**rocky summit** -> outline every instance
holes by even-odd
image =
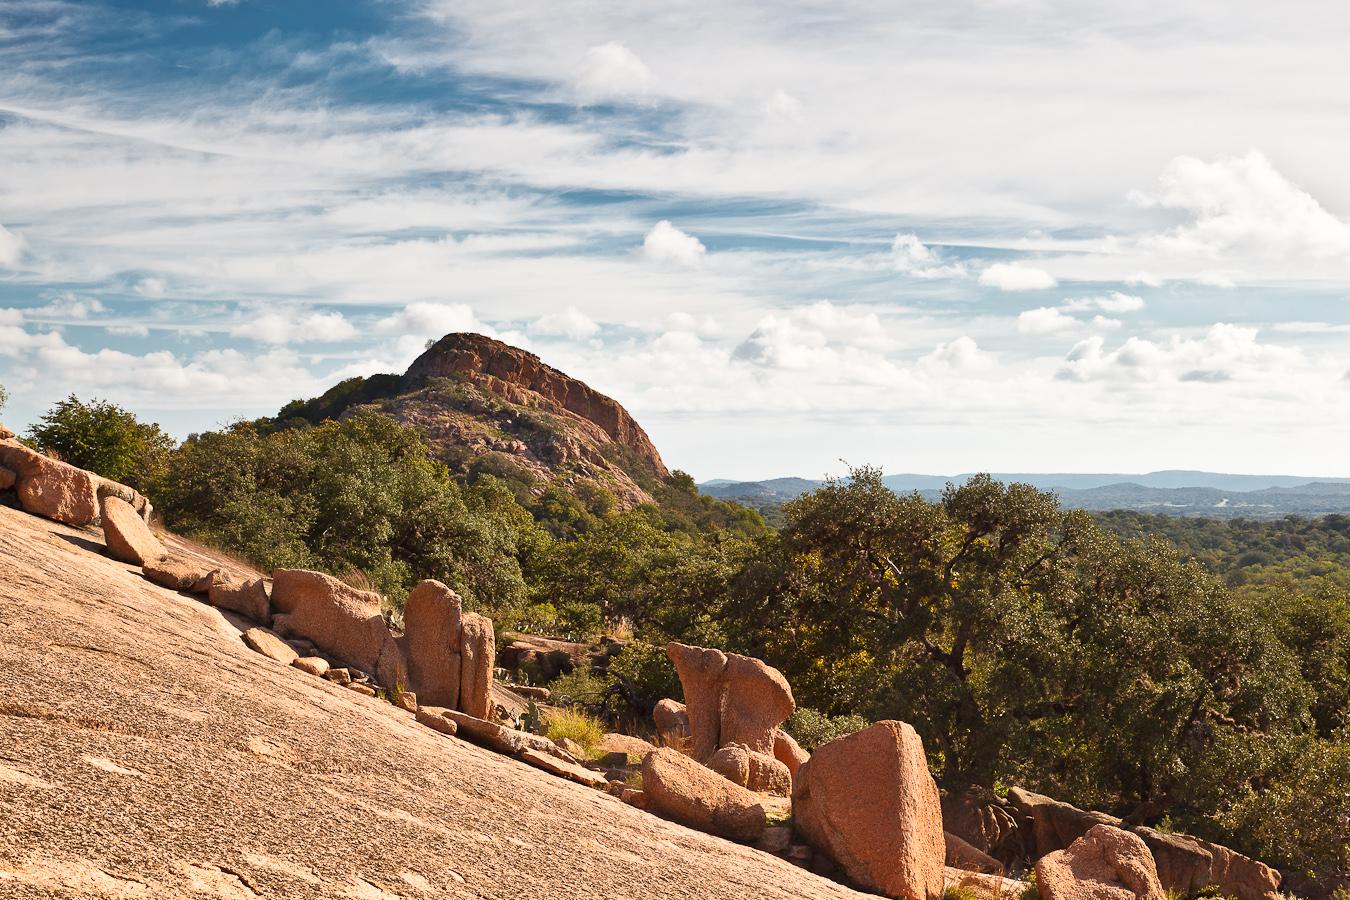
[[[297,418],[315,422],[349,415],[360,409],[374,409],[422,432],[435,453],[458,474],[485,472],[523,483],[537,494],[553,483],[570,493],[583,494],[601,489],[612,493],[619,508],[626,509],[652,500],[651,491],[671,475],[653,443],[635,419],[618,402],[543,362],[538,356],[480,334],[452,333],[431,344],[403,375],[380,375],[343,381],[320,397],[290,404],[276,417],[280,425]]]

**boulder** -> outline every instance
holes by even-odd
[[[452,736],[457,734],[458,728],[457,723],[441,714],[445,711],[439,708],[419,706],[415,712],[416,721],[443,734]]]
[[[965,888],[978,900],[1017,900],[1024,895],[1028,883],[996,875],[969,872],[948,866],[944,870],[944,883],[947,888]]]
[[[965,791],[944,796],[942,804],[944,828],[952,835],[957,837],[972,847],[998,860],[1007,871],[1025,859],[1026,852],[1022,844],[1022,833],[1015,815],[986,787],[972,786]]]
[[[777,728],[795,709],[790,686],[779,671],[755,658],[671,642],[666,649],[677,670],[683,687],[692,740],[692,756],[702,761],[708,760],[719,747],[735,743],[759,753],[773,755]]]
[[[493,665],[495,658],[495,640],[492,620],[484,616],[473,613],[464,613],[462,617],[461,638],[461,661],[459,709],[468,715],[483,719],[490,718],[494,708],[491,691],[493,679]]]
[[[1145,842],[1154,858],[1157,872],[1164,889],[1191,896],[1208,885],[1217,885],[1224,895],[1244,900],[1275,900],[1282,879],[1275,869],[1225,847],[1183,834],[1165,834],[1150,828],[1125,826],[1121,820],[1103,813],[1083,810],[1043,795],[1013,787],[1008,793],[1008,801],[1022,820],[1020,825],[1028,835],[1028,849],[1033,859],[1066,848],[1096,825],[1109,825],[1133,832]]]
[[[426,580],[419,583],[409,594],[404,607],[404,647],[407,660],[409,684],[425,704],[453,708],[460,707],[462,601],[456,593],[440,582],[433,580]]]
[[[442,708],[422,706],[419,710],[418,717],[420,722],[425,716],[437,716],[454,722],[461,737],[505,755],[517,755],[527,748],[551,755],[557,755],[557,749],[551,740],[545,737],[515,730],[459,711]]]
[[[99,515],[97,487],[101,479],[95,474],[49,457],[25,446],[13,439],[0,441],[0,464],[15,473],[15,486],[20,504],[26,512],[78,527],[93,523]]]
[[[945,846],[945,865],[964,871],[998,875],[1003,876],[1005,869],[1002,863],[950,832],[944,832]]]
[[[328,670],[324,677],[328,680],[342,686],[349,684],[352,680],[350,670],[344,667],[335,667]]]
[[[310,674],[321,677],[326,675],[330,667],[328,662],[321,657],[313,656],[304,656],[298,658],[291,663],[291,665]]]
[[[644,798],[652,810],[692,828],[746,843],[754,843],[767,827],[765,811],[758,797],[747,789],[734,784],[672,748],[658,748],[645,758],[642,768]]]
[[[810,754],[802,748],[791,735],[781,729],[775,729],[773,755],[788,768],[790,774],[794,777],[800,766],[810,758]]]
[[[17,481],[17,473],[6,467],[0,465],[0,490],[8,490],[14,487]]]
[[[577,668],[590,665],[591,648],[586,644],[528,635],[517,639],[500,649],[496,658],[496,665],[509,671],[525,674],[535,684],[549,683],[561,675],[569,674]]]
[[[209,568],[199,561],[176,555],[168,555],[142,565],[143,576],[158,585],[174,590],[199,594],[207,594],[219,570]]]
[[[709,768],[736,784],[755,792],[785,797],[791,794],[792,776],[785,764],[771,756],[753,751],[739,744],[732,744],[721,748],[712,755],[707,764]]]
[[[857,884],[891,897],[913,900],[938,900],[942,896],[945,845],[938,788],[929,772],[921,739],[910,725],[896,721],[885,721],[819,747],[798,771],[793,785],[792,804],[795,826],[817,850],[827,853]]]
[[[659,701],[653,709],[653,720],[660,745],[671,747],[687,753],[692,751],[692,741],[689,720],[685,704],[667,698]]]
[[[120,497],[109,495],[100,500],[101,519],[106,545],[110,555],[120,561],[142,566],[149,562],[153,562],[165,556],[166,552],[164,547],[151,531],[149,527],[132,506]]]
[[[604,790],[608,787],[608,781],[603,775],[571,761],[561,759],[551,754],[537,750],[527,748],[520,751],[519,758],[530,765],[557,776],[586,786]]]
[[[245,580],[217,576],[212,580],[208,593],[208,600],[212,606],[238,613],[258,622],[269,622],[270,602],[264,578]]]
[[[366,684],[353,682],[347,685],[348,689],[368,697],[372,697],[376,696],[376,690],[372,687]]]
[[[605,733],[598,746],[599,751],[609,754],[614,753],[623,753],[628,760],[635,760],[639,762],[649,753],[656,749],[653,745],[643,739],[618,733]]]
[[[1136,835],[1109,825],[1097,824],[1064,850],[1053,851],[1037,861],[1035,868],[1041,900],[1165,900],[1165,894],[1159,880],[1153,857],[1144,841]]]
[[[274,572],[271,602],[273,608],[287,616],[286,627],[290,632],[307,638],[327,653],[359,668],[374,672],[379,683],[392,687],[407,685],[407,675],[402,653],[381,613],[379,595],[353,588],[328,575],[306,570],[279,569]]]
[[[298,654],[276,634],[267,629],[260,627],[254,627],[244,631],[241,636],[245,644],[257,652],[285,665],[292,665],[298,658]]]

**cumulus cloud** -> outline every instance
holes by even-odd
[[[964,335],[949,342],[939,344],[931,352],[920,359],[920,367],[962,370],[978,369],[989,365],[994,361],[992,355],[980,349],[976,341],[970,337]]]
[[[22,237],[0,225],[0,267],[12,268],[16,266],[25,253],[26,244]]]
[[[1188,155],[1173,159],[1162,176],[1156,195],[1133,195],[1143,205],[1180,210],[1190,215],[1191,222],[1151,238],[1151,244],[1173,252],[1216,257],[1234,253],[1254,254],[1265,258],[1316,259],[1350,256],[1350,225],[1325,209],[1317,199],[1279,172],[1265,155],[1253,149],[1244,155],[1224,158],[1208,162]]]
[[[597,323],[573,306],[569,306],[564,310],[542,316],[529,325],[529,333],[552,337],[566,337],[579,340],[592,337],[601,330]]]
[[[472,308],[466,304],[453,304],[429,302],[417,302],[406,305],[401,311],[376,321],[376,332],[417,337],[439,338],[449,333],[470,331],[493,335],[493,331],[477,319]]]
[[[677,228],[669,220],[661,220],[645,235],[642,251],[644,256],[651,261],[688,267],[700,266],[706,255],[706,247],[695,237]]]
[[[1296,348],[1261,343],[1258,339],[1258,329],[1218,322],[1197,338],[1174,335],[1164,343],[1131,336],[1116,348],[1109,351],[1102,336],[1094,336],[1077,343],[1066,356],[1057,374],[1059,378],[1076,381],[1157,382],[1161,381],[1214,383],[1247,378],[1257,378],[1268,372],[1295,366],[1302,362],[1302,353]]]
[[[1120,313],[1136,312],[1143,309],[1147,305],[1142,297],[1117,291],[1113,291],[1104,295],[1067,299],[1061,308],[1067,311],[1086,311],[1097,310],[1105,312]]]
[[[641,97],[647,93],[653,80],[652,73],[638,55],[622,43],[610,42],[591,47],[586,51],[576,85],[581,96],[588,101]]]
[[[1027,334],[1047,334],[1072,330],[1080,325],[1079,320],[1062,312],[1059,308],[1051,307],[1043,307],[1021,312],[1017,319],[1017,328],[1020,333]]]
[[[792,121],[797,121],[802,117],[803,106],[800,100],[792,94],[780,88],[774,91],[764,103],[763,108],[765,114],[771,118]]]
[[[50,297],[45,305],[32,308],[26,311],[27,318],[52,319],[86,320],[92,315],[106,312],[106,308],[102,302],[96,298],[82,297],[70,292],[65,292]]]
[[[939,252],[923,244],[914,233],[898,233],[893,240],[891,251],[892,262],[897,271],[920,278],[927,279],[951,277],[963,277],[966,273],[965,265],[959,262],[947,263],[943,261]]]
[[[839,379],[881,384],[892,381],[898,373],[896,366],[877,352],[890,344],[877,314],[869,312],[854,312],[825,300],[812,305],[764,316],[749,335],[734,349],[733,358],[765,369],[812,371],[825,380]]]
[[[283,312],[269,312],[256,315],[233,327],[230,332],[232,336],[247,338],[270,344],[279,345],[295,343],[331,343],[352,339],[358,334],[355,328],[340,312],[320,312],[298,313],[287,311]]]
[[[141,279],[135,284],[134,289],[136,293],[146,297],[155,298],[159,298],[165,296],[167,289],[167,285],[163,278],[150,276]]]
[[[995,263],[987,267],[981,274],[979,280],[979,284],[1010,292],[1036,290],[1052,288],[1057,285],[1057,280],[1049,273],[1041,269],[1018,262],[1010,263]]]

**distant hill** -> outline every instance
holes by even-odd
[[[1350,513],[1350,483],[1295,476],[1240,475],[1195,471],[1169,470],[1138,475],[1057,473],[993,473],[999,481],[1028,483],[1042,490],[1056,490],[1064,507],[1094,511],[1135,510],[1176,516],[1270,518],[1292,515],[1312,516]],[[700,490],[714,497],[741,501],[761,508],[782,503],[822,485],[824,481],[795,478],[776,478],[755,482],[712,481],[700,485]],[[883,480],[891,489],[903,494],[916,490],[927,499],[937,499],[948,482],[964,483],[971,475],[940,476],[898,473]]]

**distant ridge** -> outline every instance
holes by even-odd
[[[1299,476],[1229,474],[1183,470],[1166,470],[1142,474],[1092,473],[990,473],[998,481],[1025,483],[1058,493],[1063,507],[1101,511],[1123,509],[1183,516],[1274,518],[1286,515],[1318,516],[1332,514],[1350,514],[1350,477],[1344,480]],[[709,495],[763,506],[782,503],[824,485],[824,481],[787,477],[740,482],[721,479],[700,484],[700,490]],[[936,499],[948,483],[964,484],[971,474],[944,475],[903,474],[887,476],[882,481],[898,494],[917,491],[929,499]]]

